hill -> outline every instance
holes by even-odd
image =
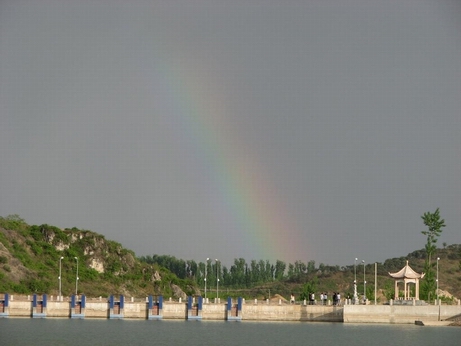
[[[263,298],[272,297],[275,292],[287,298],[292,293],[301,298],[306,287],[313,288],[317,295],[321,292],[328,292],[330,298],[333,292],[340,292],[344,297],[353,295],[353,285],[355,274],[357,278],[357,289],[359,296],[363,296],[364,288],[364,271],[362,263],[358,263],[354,271],[354,265],[342,266],[325,266],[309,273],[299,274],[286,279],[283,283],[279,282],[267,283],[247,290],[247,295],[257,298]],[[439,257],[439,295],[441,299],[448,303],[461,298],[461,244],[454,244],[437,249],[437,257]],[[388,273],[398,271],[404,267],[407,261],[415,271],[420,273],[424,272],[424,264],[426,256],[425,249],[420,249],[401,257],[388,259],[383,263],[376,263],[377,293],[377,300],[382,303],[394,297],[394,282]],[[375,263],[365,265],[366,294],[369,300],[374,300],[375,280]]]
[[[88,230],[73,229],[62,229],[47,225],[29,225],[16,215],[0,218],[0,291],[19,294],[42,293],[58,295],[60,264],[62,272],[62,295],[75,294],[77,271],[78,266],[78,292],[94,297],[116,294],[138,297],[161,294],[167,297],[184,297],[188,295],[199,295],[204,281],[202,276],[205,264],[181,260],[168,256],[157,256],[137,258],[133,252],[124,248],[117,242],[106,240],[104,236]],[[361,296],[364,290],[363,279],[364,269],[362,265],[328,266],[320,264],[317,268],[312,260],[307,266],[297,261],[289,270],[279,277],[269,264],[261,260],[259,268],[267,267],[267,275],[262,279],[262,273],[256,281],[251,281],[253,263],[246,265],[244,259],[239,259],[241,280],[236,284],[232,274],[236,268],[221,268],[220,296],[240,296],[250,299],[272,298],[277,294],[288,299],[293,292],[298,299],[308,290],[312,290],[318,294],[322,292],[340,292],[343,297],[353,294],[353,280],[357,276],[357,290]],[[448,302],[451,296],[461,298],[461,245],[453,244],[436,250],[439,260],[439,295],[444,296]],[[394,295],[394,283],[388,273],[399,271],[408,260],[411,267],[418,272],[423,272],[426,250],[418,250],[402,257],[389,259],[382,263],[377,263],[377,297],[382,303]],[[367,299],[374,300],[375,280],[375,264],[365,265]],[[208,267],[208,297],[214,297],[212,282],[216,268]]]
[[[171,272],[155,264],[151,265],[139,261],[133,252],[124,248],[117,242],[106,240],[104,236],[87,230],[80,230],[75,228],[63,230],[49,225],[29,225],[16,215],[0,218],[0,292],[6,292],[23,294],[38,293],[59,294],[59,272],[61,266],[61,282],[63,295],[75,294],[78,268],[78,294],[83,293],[94,297],[112,294],[122,294],[130,296],[141,296],[162,294],[166,296],[179,297],[198,293],[193,281],[179,279]]]

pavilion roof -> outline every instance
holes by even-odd
[[[409,266],[408,262],[407,260],[405,267],[404,267],[399,271],[395,273],[389,273],[390,276],[397,279],[404,278],[414,279],[419,278],[423,278],[425,274],[425,273],[420,274],[416,272]]]

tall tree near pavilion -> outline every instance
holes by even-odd
[[[425,246],[426,254],[425,269],[425,273],[426,273],[424,282],[422,286],[422,294],[423,298],[430,300],[432,295],[433,298],[435,295],[436,284],[434,272],[434,264],[432,263],[433,255],[435,255],[437,247],[436,245],[438,237],[442,234],[442,228],[445,227],[445,220],[440,218],[439,208],[438,207],[434,213],[426,212],[420,217],[423,219],[424,225],[426,225],[428,229],[420,233],[427,236],[427,241]]]

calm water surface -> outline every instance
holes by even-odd
[[[438,327],[406,325],[393,325],[326,323],[248,322],[200,321],[142,321],[90,319],[81,320],[61,319],[35,319],[5,318],[0,320],[0,345],[5,346],[36,345],[168,345],[282,345],[351,345],[355,346],[370,345],[426,345],[461,346],[461,327]]]

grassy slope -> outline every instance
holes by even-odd
[[[179,279],[166,269],[140,262],[135,256],[133,252],[123,248],[120,244],[106,239],[101,235],[90,231],[74,229],[63,230],[49,225],[29,226],[21,220],[14,222],[0,218],[0,292],[6,292],[23,294],[40,293],[57,294],[59,289],[59,268],[61,263],[62,285],[62,294],[67,295],[75,294],[77,263],[77,256],[79,276],[78,292],[93,296],[106,296],[110,294],[123,294],[140,297],[151,294],[163,294],[169,296],[174,296],[174,285],[179,286],[188,295],[196,292],[193,282]]]

